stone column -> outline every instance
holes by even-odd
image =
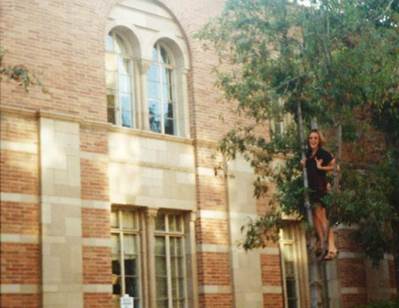
[[[149,299],[150,299],[148,307],[151,308],[156,308],[156,291],[155,268],[155,254],[154,256],[155,248],[155,240],[154,236],[155,228],[155,220],[157,213],[157,209],[152,208],[148,208],[146,212],[147,239],[147,247],[148,267],[148,271],[150,279],[149,284]]]
[[[80,148],[79,123],[52,119],[40,117],[40,151],[41,185],[42,262],[43,308],[76,308],[83,307],[82,274],[82,248],[81,203],[80,195],[81,191],[80,170]]]

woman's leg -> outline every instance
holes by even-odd
[[[323,212],[324,208],[318,203],[317,202],[314,206],[313,211],[313,215],[314,227],[320,244],[320,248],[323,250],[327,249],[327,247],[325,247],[325,243],[327,239],[326,237],[326,233],[323,218]]]

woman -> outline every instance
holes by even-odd
[[[302,167],[306,166],[307,173],[310,192],[309,195],[313,210],[313,220],[318,239],[318,243],[325,260],[330,260],[336,257],[337,253],[337,249],[335,245],[334,235],[332,231],[329,227],[329,222],[327,218],[326,208],[321,199],[327,194],[327,181],[326,176],[327,172],[334,170],[335,164],[335,158],[327,151],[322,148],[324,141],[319,131],[314,129],[309,133],[308,140],[308,151],[306,154],[306,159],[301,161]],[[327,240],[328,244],[327,249],[324,244]]]

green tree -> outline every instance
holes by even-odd
[[[392,117],[391,124],[396,121],[399,83],[399,26],[398,1],[370,0],[329,0],[313,1],[308,5],[297,5],[294,1],[276,0],[228,0],[222,13],[203,28],[198,37],[217,51],[222,64],[216,71],[218,85],[227,99],[235,103],[238,111],[253,120],[251,125],[234,127],[220,143],[220,148],[227,157],[232,158],[240,152],[252,165],[257,175],[255,183],[255,196],[260,197],[267,189],[267,180],[272,178],[277,185],[274,201],[278,206],[275,211],[245,226],[244,249],[250,249],[264,245],[265,232],[272,235],[281,223],[281,213],[305,212],[303,177],[299,164],[302,146],[298,138],[300,129],[298,111],[303,113],[305,132],[310,128],[312,120],[316,119],[320,127],[330,135],[330,147],[335,153],[342,172],[335,172],[334,191],[324,199],[331,208],[331,221],[350,225],[357,224],[360,228],[353,233],[367,255],[377,264],[385,252],[394,251],[395,237],[392,227],[398,222],[397,200],[395,190],[398,171],[393,152],[384,149],[393,148],[382,139],[372,140],[368,132],[378,129],[384,133],[383,125],[389,125],[384,121],[386,113]],[[266,124],[270,120],[278,122],[288,115],[292,122],[283,133],[272,132],[270,139],[258,134],[257,126]],[[352,144],[356,155],[350,159],[341,160],[342,145]],[[286,162],[277,169],[270,164],[276,154],[284,155]]]

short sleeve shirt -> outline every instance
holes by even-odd
[[[307,159],[306,162],[306,166],[308,178],[309,187],[311,191],[310,193],[311,201],[320,201],[320,198],[324,196],[327,192],[327,186],[326,171],[317,169],[316,159],[322,159],[322,166],[326,166],[333,160],[333,156],[327,151],[322,148],[319,148],[315,155],[312,157],[310,150],[306,155]]]

